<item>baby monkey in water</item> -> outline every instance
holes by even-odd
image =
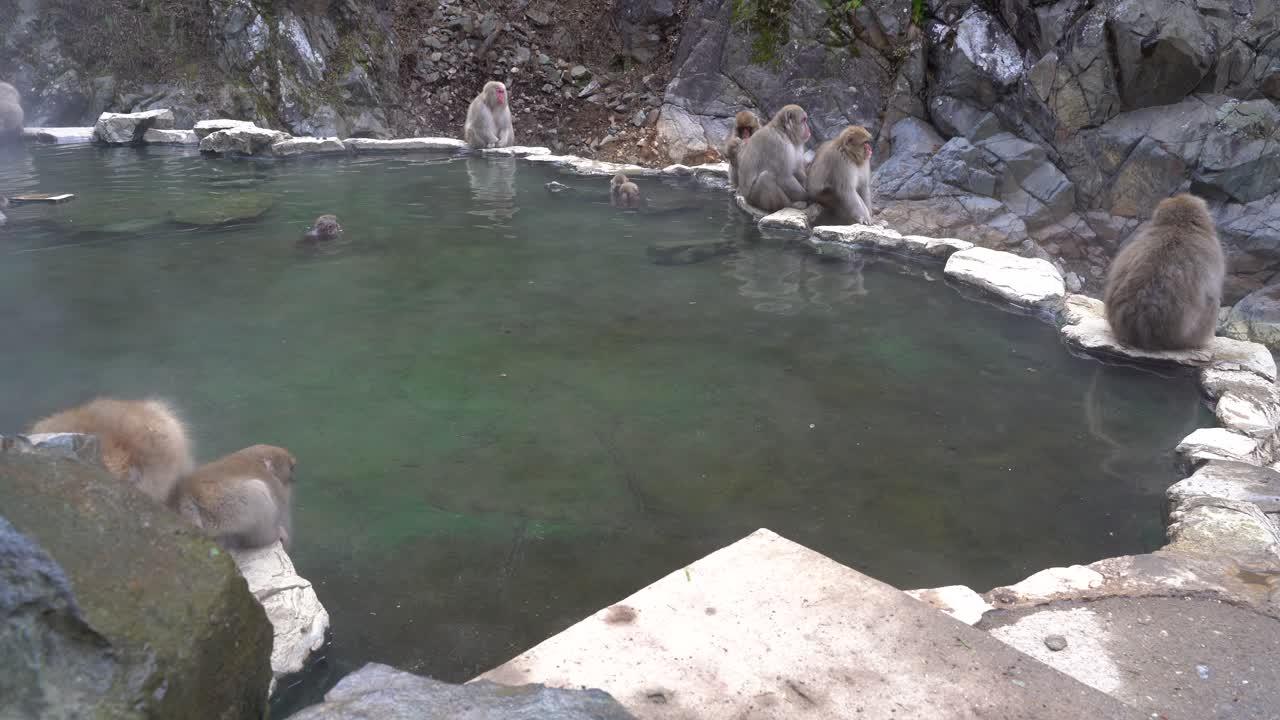
[[[304,245],[315,245],[339,239],[344,232],[335,215],[327,214],[317,218],[313,225],[304,235],[300,243]]]
[[[642,198],[638,186],[632,182],[623,174],[619,173],[614,176],[611,182],[610,191],[611,203],[614,207],[630,209],[638,209],[642,203]]]

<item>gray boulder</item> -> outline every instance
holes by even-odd
[[[463,685],[454,685],[402,672],[388,666],[371,663],[340,681],[325,697],[325,703],[307,708],[292,716],[292,720],[351,720],[355,718],[377,718],[381,720],[554,720],[635,720],[633,716],[602,690],[569,690],[549,688],[541,685],[505,686],[487,681],[478,681]]]
[[[110,145],[122,145],[142,143],[147,130],[153,129],[164,130],[172,130],[176,126],[173,112],[167,109],[157,109],[136,113],[117,113],[103,112],[95,124],[94,141]]]
[[[1259,342],[1274,350],[1280,350],[1280,285],[1271,285],[1259,289],[1249,294],[1233,306],[1227,318],[1222,334],[1238,339]]]
[[[228,720],[264,716],[270,679],[271,626],[228,555],[137,489],[82,461],[15,450],[15,442],[0,452],[0,504],[8,521],[0,525],[0,717],[220,718]]]
[[[203,153],[226,155],[269,155],[274,144],[291,139],[292,135],[282,132],[256,127],[230,128],[213,132],[201,139],[199,149]]]
[[[1128,0],[1118,4],[1108,17],[1107,30],[1119,79],[1119,92],[1124,109],[1135,109],[1175,103],[1194,91],[1208,73],[1217,56],[1217,41],[1194,0]]]

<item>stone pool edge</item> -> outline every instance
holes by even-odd
[[[1280,392],[1276,385],[1276,362],[1261,344],[1217,337],[1207,349],[1177,353],[1140,353],[1121,345],[1110,333],[1101,301],[1068,292],[1060,272],[1048,261],[980,247],[963,240],[901,234],[891,229],[862,225],[812,227],[812,216],[798,209],[766,214],[735,195],[735,203],[765,230],[807,233],[805,244],[819,254],[849,260],[866,253],[886,253],[919,263],[945,262],[944,275],[960,287],[1055,323],[1067,348],[1103,360],[1198,367],[1201,391],[1211,402],[1220,427],[1196,429],[1176,447],[1177,456],[1189,475],[1166,490],[1167,545],[1150,554],[1102,559],[1089,565],[1043,569],[1018,583],[981,594],[963,586],[908,591],[910,595],[973,625],[989,610],[1033,607],[1063,601],[1205,593],[1280,618],[1280,600],[1271,600],[1270,584],[1256,581],[1257,574],[1280,578]],[[518,157],[580,175],[691,176],[727,188],[728,164],[672,165],[659,169],[552,153],[548,148],[520,146],[473,151],[456,138],[351,139],[295,137],[240,121],[203,121],[192,131],[173,130],[172,115],[163,110],[130,114],[103,114],[95,128],[27,129],[23,136],[39,142],[96,142],[102,144],[161,144],[198,145],[203,153],[214,155],[256,155],[282,158],[344,154],[427,152],[474,152],[481,155]]]

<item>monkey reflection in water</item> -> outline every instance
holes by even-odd
[[[1114,369],[1108,373],[1107,368],[1099,364],[1085,394],[1083,404],[1086,429],[1091,436],[1100,441],[1110,450],[1100,469],[1106,476],[1120,482],[1133,482],[1140,474],[1126,469],[1147,466],[1152,455],[1167,449],[1153,444],[1151,436],[1145,432],[1150,426],[1145,423],[1108,427],[1106,404],[1107,399],[1122,397],[1125,391],[1133,387],[1125,373]],[[1202,406],[1198,395],[1194,395],[1185,408],[1187,418],[1183,428],[1178,434],[1180,439],[1197,429]],[[1170,408],[1170,414],[1178,412],[1178,408]]]
[[[512,157],[467,157],[466,164],[469,184],[475,204],[469,213],[496,221],[510,220],[516,213],[516,159]]]

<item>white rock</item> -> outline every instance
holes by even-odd
[[[729,177],[729,172],[730,168],[728,162],[721,162],[719,163],[706,163],[695,166],[691,168],[695,176],[708,175],[726,179]]]
[[[1233,460],[1257,464],[1258,442],[1254,439],[1223,428],[1199,428],[1183,439],[1176,449],[1176,453],[1187,461],[1193,463],[1205,460]]]
[[[292,138],[288,133],[255,127],[238,127],[212,132],[200,141],[200,151],[205,153],[229,155],[262,155],[269,154],[274,144]]]
[[[220,130],[234,129],[253,128],[257,127],[254,122],[249,121],[226,119],[214,119],[200,121],[196,123],[193,130],[196,134],[198,138],[202,140],[209,135]]]
[[[1215,337],[1210,344],[1209,349],[1212,354],[1212,366],[1219,370],[1240,370],[1254,372],[1272,381],[1277,380],[1277,368],[1275,360],[1268,348],[1260,343],[1238,340],[1222,337]]]
[[[169,130],[152,128],[147,130],[143,136],[143,141],[147,144],[195,145],[199,143],[199,139],[192,130]]]
[[[1263,439],[1272,435],[1280,422],[1280,397],[1273,388],[1270,392],[1252,393],[1248,392],[1228,391],[1220,397],[1215,408],[1215,414],[1221,427],[1255,438]]]
[[[1067,567],[1058,567],[1042,570],[1014,585],[991,591],[1010,592],[1016,595],[1020,601],[1031,602],[1048,601],[1059,595],[1065,595],[1100,587],[1106,581],[1102,574],[1091,568],[1078,565]]]
[[[663,175],[678,176],[690,176],[694,174],[694,170],[693,167],[682,164],[673,164],[662,168],[661,172]]]
[[[1280,512],[1280,473],[1272,469],[1241,463],[1216,461],[1205,464],[1189,477],[1169,487],[1166,492],[1171,508],[1176,511],[1195,497],[1208,497],[1255,504],[1264,512]]]
[[[521,157],[526,157],[534,155],[550,155],[551,153],[548,148],[537,146],[508,146],[510,147],[490,148],[483,149],[479,151],[486,155]]]
[[[329,615],[318,599],[310,582],[298,575],[291,560],[279,542],[265,548],[231,552],[232,556],[248,584],[250,590],[262,605],[273,627],[274,640],[271,657],[271,664],[274,678],[300,671],[310,655],[324,644],[326,630],[329,626]]]
[[[906,594],[931,606],[969,625],[974,625],[981,620],[984,614],[994,608],[972,589],[962,585],[906,591]]]
[[[1013,304],[1026,307],[1056,311],[1061,308],[1066,294],[1062,276],[1052,264],[1040,258],[1026,258],[1009,253],[980,247],[975,247],[952,254],[946,263],[945,274],[953,279],[974,285]]]
[[[44,144],[70,144],[92,142],[95,128],[91,127],[28,127],[23,130],[24,139]]]
[[[116,145],[135,143],[141,141],[146,130],[151,129],[174,129],[174,115],[169,109],[157,109],[138,113],[102,113],[94,128],[94,140],[101,143]]]
[[[1198,554],[1210,557],[1243,559],[1253,555],[1270,556],[1280,555],[1280,528],[1273,524],[1258,506],[1252,503],[1211,497],[1198,497],[1189,499],[1169,514],[1168,536],[1171,542],[1166,549],[1183,553]]]
[[[1234,391],[1246,393],[1253,392],[1271,392],[1277,389],[1275,383],[1256,373],[1250,371],[1221,369],[1210,366],[1202,369],[1199,377],[1202,388],[1211,399],[1215,399],[1228,392]]]
[[[785,208],[759,219],[758,223],[761,228],[768,229],[777,229],[804,232],[809,231],[809,218],[803,209]]]
[[[1105,317],[1105,305],[1101,300],[1080,294],[1071,294],[1066,297],[1060,317],[1065,324],[1078,324],[1089,319]]]
[[[380,152],[439,151],[452,151],[464,149],[468,147],[462,140],[442,137],[424,137],[386,140],[367,138],[349,138],[343,142],[349,150],[359,153]]]
[[[305,138],[295,138],[274,143],[271,147],[272,154],[282,157],[310,154],[345,154],[350,152],[342,140],[335,137],[325,138],[303,137]]]

